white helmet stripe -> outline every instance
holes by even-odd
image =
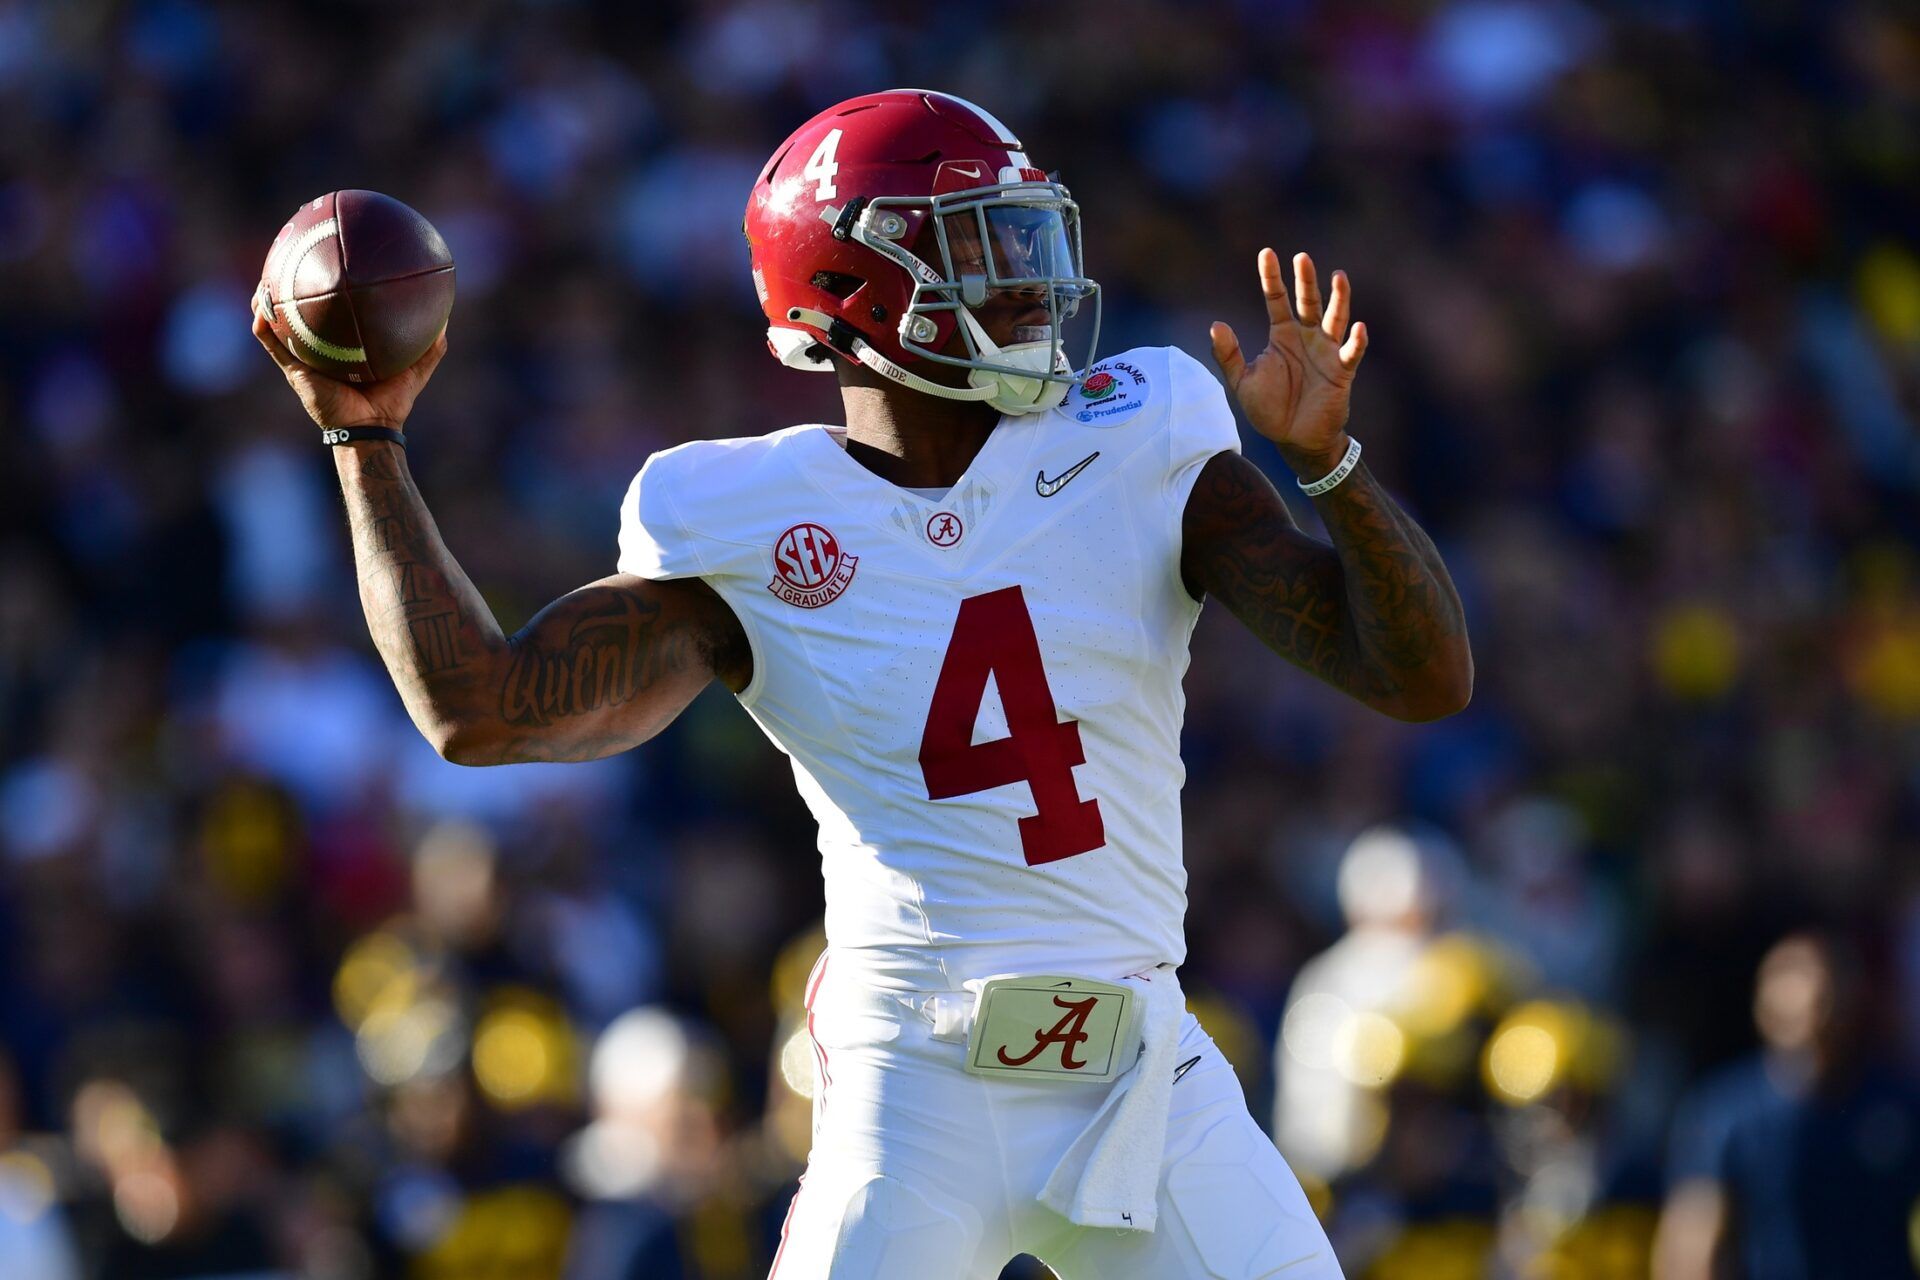
[[[919,89],[908,91],[922,94],[929,98],[937,98],[963,107],[979,116],[997,132],[997,141],[1010,147],[1020,145],[1017,136],[1002,122],[982,107],[968,100],[943,92]]]

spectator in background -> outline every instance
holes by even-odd
[[[1751,1280],[1833,1280],[1838,1277],[1896,1277],[1914,1274],[1909,1228],[1920,1199],[1920,1087],[1884,1057],[1859,956],[1846,942],[1830,934],[1803,931],[1782,939],[1761,960],[1753,1014],[1764,1046],[1759,1054],[1704,1084],[1683,1107],[1675,1126],[1667,1200],[1654,1251],[1654,1280],[1711,1280],[1724,1266]]]
[[[745,1207],[732,1192],[719,1114],[727,1065],[716,1041],[708,1033],[664,1010],[652,1006],[623,1013],[603,1033],[592,1054],[589,1079],[595,1118],[572,1140],[562,1160],[570,1183],[587,1203],[576,1222],[567,1265],[568,1280],[687,1280],[744,1274],[764,1264]]]
[[[258,1138],[233,1124],[187,1124],[166,1118],[130,1084],[104,1072],[84,1081],[72,1100],[72,1124],[76,1150],[101,1183],[85,1229],[92,1237],[98,1275],[118,1280],[226,1280],[259,1275],[276,1261],[268,1218],[269,1166]]]
[[[1436,934],[1446,905],[1447,857],[1398,828],[1379,826],[1355,838],[1340,864],[1336,891],[1349,931],[1321,954],[1302,964],[1290,993],[1274,1055],[1275,1090],[1273,1137],[1298,1174],[1329,1182],[1365,1163],[1378,1147],[1382,1125],[1374,1092],[1352,1069],[1351,1047],[1366,1019],[1378,1019],[1407,1010],[1421,998],[1415,987],[1420,961]]]

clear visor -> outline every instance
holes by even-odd
[[[989,290],[1030,289],[1043,296],[1048,289],[1056,291],[1068,310],[1090,291],[1076,283],[1082,273],[1067,211],[1059,205],[987,201],[941,218],[948,260],[955,279],[982,275]]]

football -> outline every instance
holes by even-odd
[[[379,192],[342,189],[303,203],[278,234],[267,255],[259,287],[260,301],[278,338],[303,364],[352,384],[379,381],[406,369],[428,350],[447,323],[454,297],[455,267],[447,244],[428,220],[408,206]]]

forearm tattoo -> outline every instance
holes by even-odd
[[[372,637],[412,717],[425,729],[462,696],[473,692],[474,678],[488,651],[504,642],[497,623],[444,547],[433,522],[395,447],[376,446],[337,450],[342,489],[352,533],[360,595]]]
[[[556,643],[545,642],[535,625],[515,638],[507,676],[501,690],[500,715],[506,723],[517,726],[546,726],[564,719],[629,704],[663,675],[682,666],[688,657],[684,638],[674,633],[657,634],[662,606],[623,592],[589,589],[597,597],[587,604]]]
[[[1314,675],[1368,703],[1385,707],[1432,703],[1438,690],[1470,682],[1470,658],[1461,603],[1434,544],[1362,467],[1317,504],[1333,541],[1330,547],[1299,532],[1268,481],[1252,463],[1236,455],[1221,455],[1206,465],[1191,501],[1185,573],[1190,587],[1212,592],[1270,647]]]
[[[592,584],[557,600],[510,640],[448,551],[396,448],[343,449],[339,469],[353,537],[361,597],[373,639],[415,724],[433,740],[461,739],[463,758],[475,763],[598,758],[633,745],[661,727],[710,678],[712,648],[696,645],[685,607],[670,621],[661,602],[611,584]],[[651,692],[655,706],[633,706]]]

